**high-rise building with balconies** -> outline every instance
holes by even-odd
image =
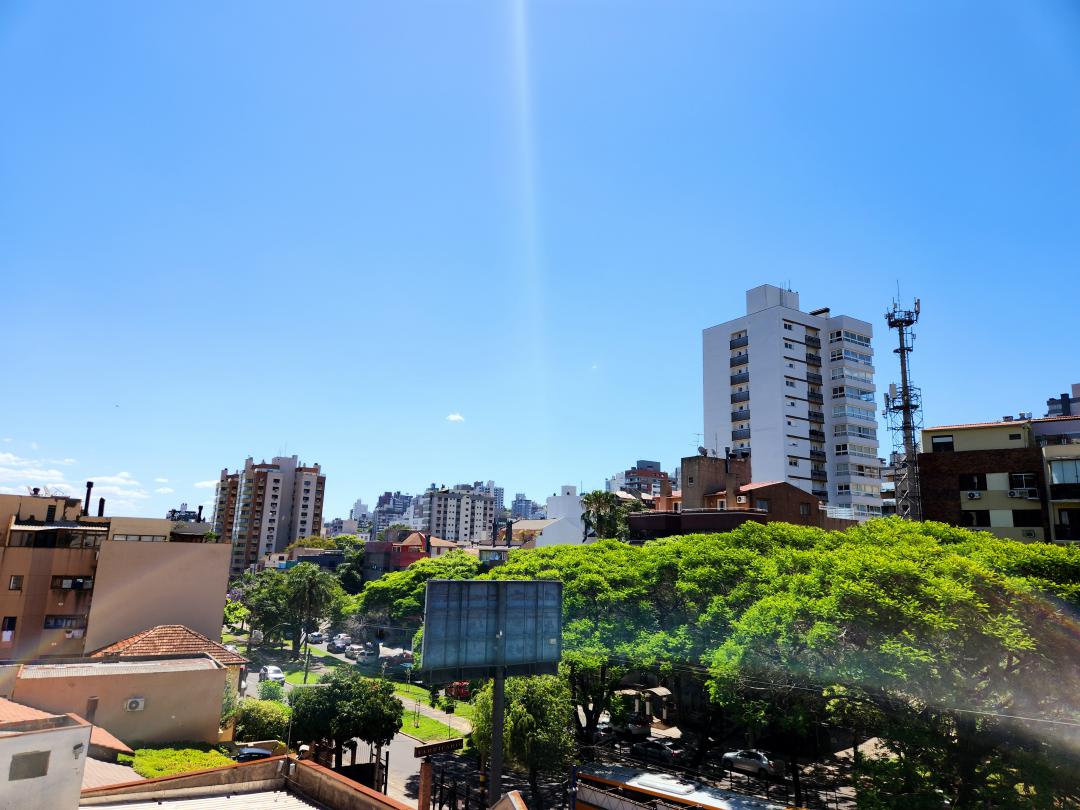
[[[787,481],[826,500],[833,507],[850,508],[854,517],[861,519],[881,515],[880,462],[878,448],[871,323],[847,316],[831,314],[827,307],[806,313],[799,309],[799,293],[764,284],[746,292],[746,315],[703,331],[704,445],[709,453],[721,456],[726,452],[751,456],[755,481]]]
[[[241,573],[265,554],[282,550],[296,539],[319,533],[322,529],[325,480],[319,465],[303,466],[295,455],[290,457],[274,457],[271,462],[254,463],[250,456],[242,469],[230,474],[227,468],[221,471],[215,502],[214,530],[233,546],[231,570],[233,574]]]

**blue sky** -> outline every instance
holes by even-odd
[[[896,293],[924,301],[914,366],[930,423],[990,419],[1023,409],[1041,413],[1046,399],[1080,380],[1076,325],[1080,280],[1080,16],[1071,2],[778,3],[554,2],[315,3],[109,2],[62,4],[8,0],[0,6],[0,261],[7,338],[0,422],[0,487],[95,480],[116,511],[154,515],[177,503],[207,501],[220,468],[285,451],[322,464],[328,476],[328,517],[381,491],[490,478],[540,500],[564,482],[593,487],[637,458],[659,458],[668,469],[697,446],[701,422],[700,329],[742,313],[745,288],[789,281],[807,308],[825,305],[876,323],[881,385],[896,377],[881,316]]]

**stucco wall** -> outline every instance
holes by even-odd
[[[16,808],[20,810],[56,810],[60,808],[74,808],[78,806],[91,729],[90,725],[78,725],[0,737],[0,808]],[[47,772],[44,776],[16,781],[7,781],[12,758],[16,754],[48,750],[50,752]]]
[[[219,543],[136,542],[106,541],[101,545],[84,649],[92,651],[152,627],[167,624],[182,624],[214,640],[220,640],[231,552],[231,545]]]

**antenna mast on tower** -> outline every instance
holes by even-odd
[[[900,345],[894,351],[900,358],[901,380],[899,390],[895,384],[890,384],[888,392],[884,394],[884,411],[893,439],[894,450],[891,461],[895,471],[895,492],[897,515],[905,519],[920,520],[922,516],[917,459],[919,448],[919,433],[922,427],[921,391],[910,382],[910,354],[913,350],[914,337],[913,326],[918,320],[921,308],[919,299],[915,299],[913,310],[902,309],[896,300],[885,316],[889,328],[897,330]]]

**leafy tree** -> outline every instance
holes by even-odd
[[[322,679],[318,687],[294,689],[290,695],[293,712],[294,736],[298,739],[323,742],[333,748],[336,767],[341,768],[342,745],[348,740],[358,738],[376,747],[377,751],[389,744],[401,726],[403,705],[395,695],[391,682],[362,677],[354,668],[338,667]]]
[[[473,579],[483,570],[477,558],[462,551],[454,550],[433,559],[421,559],[402,571],[392,572],[366,584],[360,595],[358,608],[362,614],[385,617],[395,622],[419,620],[423,612],[426,583],[429,579]]]
[[[348,606],[347,596],[334,575],[311,563],[301,563],[286,570],[284,574],[285,619],[292,628],[292,650],[295,658],[299,655],[301,633],[316,630],[321,621],[329,619],[340,621]]]
[[[224,616],[224,623],[229,626],[242,627],[247,618],[250,616],[250,610],[239,600],[227,597],[225,605]]]
[[[584,529],[583,541],[588,539],[590,533],[601,539],[617,539],[625,541],[629,538],[628,514],[646,510],[646,506],[640,500],[626,500],[618,497],[615,493],[599,490],[583,494],[581,501],[583,512],[582,517]]]
[[[326,550],[333,550],[338,548],[334,538],[325,537],[318,535],[311,535],[306,537],[296,539],[286,547],[285,552],[289,552],[298,548],[308,548]]]
[[[570,728],[573,706],[569,690],[563,679],[551,675],[507,678],[505,687],[504,750],[507,761],[515,763],[526,770],[534,802],[542,807],[542,797],[539,791],[538,777],[541,772],[560,773],[572,762],[574,744]],[[492,736],[492,686],[490,682],[479,691],[474,702],[472,744],[486,756],[490,755]]]
[[[239,740],[247,742],[274,740],[285,741],[287,737],[291,709],[281,701],[246,698],[240,702],[235,733],[235,737]]]
[[[227,681],[224,690],[220,718],[220,727],[224,728],[235,718],[238,710],[239,702],[238,696],[236,691],[231,683]]]
[[[271,680],[264,680],[259,682],[258,689],[259,699],[264,701],[269,700],[283,701],[284,697],[284,688],[282,684]]]
[[[351,595],[359,594],[364,584],[364,542],[357,539],[356,543],[348,544],[344,549],[344,561],[338,566],[336,573],[345,592]]]

